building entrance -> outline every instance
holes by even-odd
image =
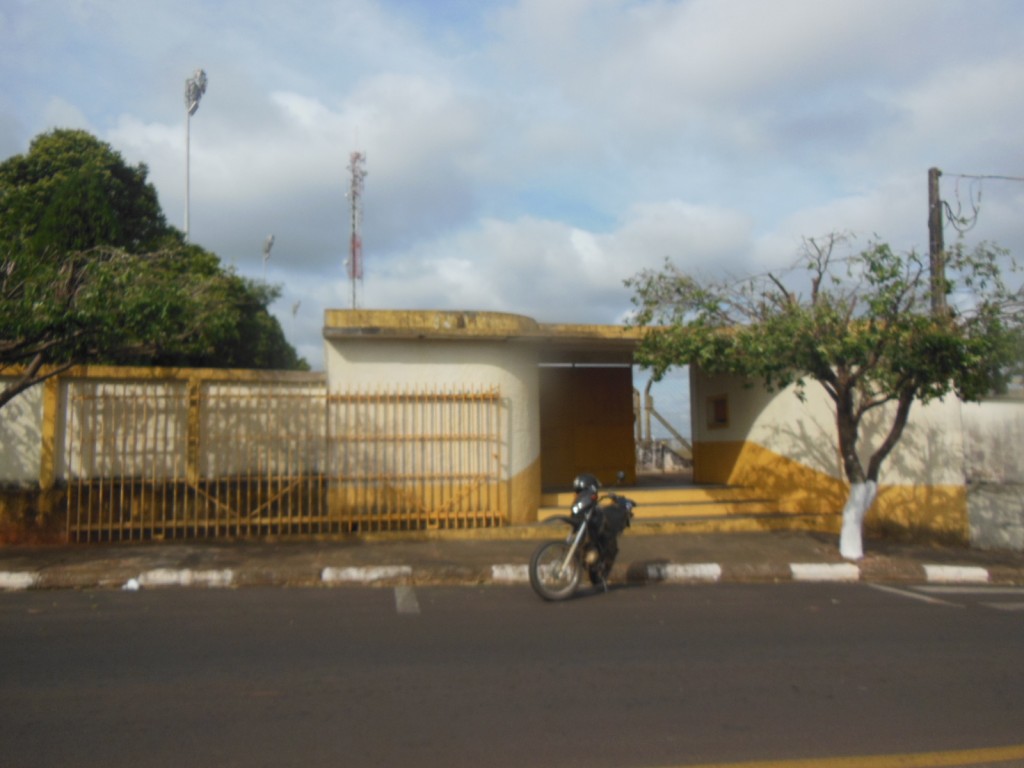
[[[542,485],[546,490],[568,487],[577,473],[588,472],[595,474],[604,485],[615,485],[618,472],[625,472],[627,485],[635,483],[635,457],[632,370],[627,366],[608,367],[588,366],[541,366],[539,370],[541,466]]]

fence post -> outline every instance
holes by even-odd
[[[188,409],[186,451],[186,482],[195,489],[198,485],[200,477],[199,468],[200,461],[201,415],[201,390],[202,384],[199,378],[192,377],[188,378]]]
[[[54,376],[44,382],[42,404],[41,445],[39,480],[40,490],[45,493],[53,489],[56,481],[56,472],[58,425],[61,381],[59,376]]]
[[[55,522],[59,496],[55,489],[57,474],[58,437],[61,433],[59,426],[62,415],[60,405],[61,380],[58,375],[44,381],[42,401],[42,421],[40,427],[40,449],[39,486],[40,490],[38,504],[39,514],[46,528]],[[65,526],[63,537],[66,542],[70,540],[70,530]]]

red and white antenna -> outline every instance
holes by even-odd
[[[350,172],[350,187],[348,195],[350,201],[351,221],[350,253],[347,263],[347,271],[351,282],[352,298],[352,310],[357,308],[357,281],[363,281],[363,264],[361,231],[362,215],[362,194],[365,178],[367,173],[364,167],[366,157],[365,153],[356,150],[350,154],[350,162],[348,168]]]

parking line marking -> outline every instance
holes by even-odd
[[[1024,611],[1024,602],[1014,603],[991,603],[985,602],[983,606],[997,610],[1011,612],[1020,611]]]
[[[395,588],[395,597],[396,609],[399,614],[408,615],[416,615],[420,614],[420,608],[415,590],[412,586],[404,585]]]
[[[984,748],[956,751],[848,757],[830,757],[809,759],[757,761],[692,765],[688,768],[940,768],[944,767],[953,768],[991,763],[1000,763],[1024,759],[1024,744],[1004,747]]]
[[[879,584],[866,584],[871,588],[879,591],[935,605],[940,605],[950,607],[963,608],[964,606],[960,604],[954,603],[914,591],[900,589]]]
[[[1024,595],[1024,587],[973,586],[923,586],[917,587],[918,590],[932,594],[977,595],[981,594],[986,595]]]

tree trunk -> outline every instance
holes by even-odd
[[[17,396],[26,390],[48,379],[61,374],[72,367],[74,363],[66,363],[52,368],[42,373],[39,372],[43,368],[44,358],[43,354],[39,352],[25,369],[18,374],[19,378],[5,387],[0,393],[0,410]]]
[[[849,560],[860,560],[863,556],[863,521],[877,494],[877,483],[874,479],[852,484],[848,498],[843,510],[839,549],[842,557]]]
[[[866,515],[876,496],[881,465],[900,439],[908,420],[914,394],[914,388],[905,387],[900,391],[897,407],[890,430],[882,444],[870,458],[866,474],[856,450],[859,434],[859,416],[854,412],[852,387],[848,386],[838,392],[840,396],[836,398],[839,441],[846,476],[851,485],[849,495],[843,511],[840,539],[840,555],[846,559],[859,561],[863,556],[863,525]]]
[[[840,370],[837,374],[834,386],[834,400],[836,407],[836,422],[839,449],[845,477],[851,486],[847,501],[843,509],[840,539],[840,553],[845,559],[858,560],[863,557],[863,521],[877,491],[877,483],[868,481],[856,449],[859,436],[859,420],[855,402],[854,386],[849,372]]]

